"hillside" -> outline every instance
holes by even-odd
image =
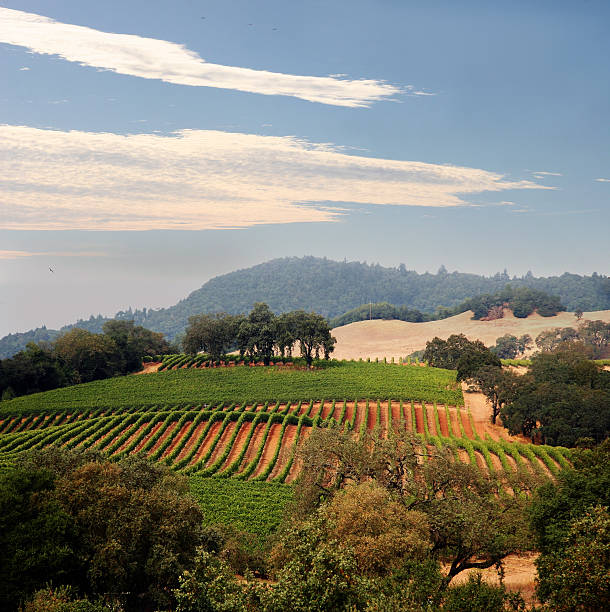
[[[610,309],[610,279],[601,275],[583,276],[566,273],[558,277],[537,278],[530,274],[517,278],[504,273],[488,277],[457,272],[449,273],[442,267],[437,274],[419,273],[409,270],[402,264],[396,269],[358,262],[337,262],[325,258],[305,257],[276,259],[247,269],[239,270],[212,279],[172,307],[156,310],[120,311],[115,318],[130,319],[154,331],[163,332],[171,340],[184,332],[189,316],[200,313],[223,311],[235,314],[249,311],[255,301],[264,301],[277,313],[298,309],[313,310],[331,319],[367,302],[386,302],[431,313],[441,306],[452,307],[471,297],[486,293],[496,293],[507,285],[532,287],[559,297],[568,310],[582,309],[587,311]],[[42,328],[24,333],[8,335],[0,340],[0,358],[5,358],[24,348],[27,342],[52,339],[58,332]],[[76,325],[99,333],[106,318],[92,316],[89,320],[79,321],[61,329],[66,330]]]
[[[386,436],[390,429],[407,430],[419,435],[423,445],[450,446],[461,460],[472,463],[485,472],[506,469],[512,472],[527,464],[531,470],[548,477],[567,465],[568,450],[557,447],[535,446],[508,435],[502,427],[486,425],[485,406],[471,413],[470,404],[465,409],[463,394],[453,371],[395,364],[346,362],[316,371],[286,370],[279,367],[190,369],[115,378],[27,396],[4,402],[0,411],[0,465],[10,463],[28,449],[60,445],[70,448],[94,448],[116,459],[137,452],[191,476],[231,476],[240,480],[292,482],[301,470],[296,451],[315,427],[344,426],[361,436],[378,428]]]
[[[415,351],[424,349],[427,341],[437,336],[443,340],[452,334],[464,333],[470,340],[478,339],[488,346],[494,345],[497,338],[505,334],[520,336],[527,333],[534,338],[544,330],[560,327],[573,327],[577,324],[574,315],[568,312],[561,313],[553,317],[545,317],[535,314],[523,319],[514,317],[510,311],[506,311],[504,318],[491,321],[483,321],[473,320],[471,310],[442,320],[417,323],[412,323],[395,320],[383,320],[361,321],[333,329],[332,333],[337,342],[333,357],[340,359],[377,358],[403,357]],[[583,320],[601,320],[610,323],[610,310],[583,313]]]

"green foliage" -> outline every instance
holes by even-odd
[[[503,585],[497,586],[484,582],[480,573],[475,573],[474,575],[470,575],[467,582],[461,585],[453,587],[447,590],[442,607],[443,612],[506,612],[510,610],[525,610],[525,603],[519,595],[510,594]]]
[[[588,359],[586,354],[578,344],[562,346],[552,352],[541,352],[532,358],[529,374],[519,378],[519,383],[511,392],[501,412],[503,421],[511,433],[521,433],[534,437],[538,434],[545,443],[553,445],[573,446],[579,438],[589,437],[600,443],[610,432],[610,412],[606,409],[610,402],[610,374]]]
[[[16,610],[17,605],[51,580],[61,583],[75,578],[75,549],[78,532],[70,516],[52,496],[55,485],[53,473],[42,469],[25,469],[16,468],[0,470],[0,607],[4,610]]]
[[[569,530],[563,542],[560,550],[548,552],[540,556],[537,561],[538,577],[537,595],[542,602],[547,603],[555,612],[569,612],[606,610],[610,608],[610,516],[607,507],[595,506],[585,512],[583,516],[572,521],[569,525]]]
[[[537,539],[537,546],[544,553],[562,550],[572,522],[585,514],[588,508],[598,505],[610,507],[610,441],[607,440],[597,448],[571,451],[574,467],[562,470],[559,474],[555,483],[550,482],[542,486],[533,497],[531,508],[531,523]]]
[[[433,368],[404,368],[389,364],[330,362],[329,367],[307,371],[275,367],[265,368],[236,367],[199,370],[190,369],[108,379],[28,396],[1,403],[0,413],[77,409],[104,406],[112,408],[140,405],[177,403],[214,404],[222,401],[239,402],[246,396],[255,401],[288,400],[321,397],[332,400],[348,397],[367,397],[420,398],[425,401],[457,405],[463,403],[462,393],[455,383],[455,372]]]
[[[208,525],[220,523],[234,526],[240,530],[254,535],[253,546],[262,546],[265,540],[276,531],[281,521],[286,504],[290,502],[294,489],[289,485],[252,481],[202,477],[196,473],[189,477],[190,490],[197,500],[203,512],[204,524]]]
[[[49,587],[40,590],[35,593],[31,599],[27,601],[20,612],[122,612],[123,608],[119,603],[100,600],[92,601],[86,598],[80,598],[70,586],[61,586],[57,588]]]

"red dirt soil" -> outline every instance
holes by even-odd
[[[367,423],[367,428],[368,432],[373,431],[377,423],[377,403],[373,401],[369,401],[369,407]]]
[[[262,454],[255,470],[251,478],[255,478],[262,473],[273,457],[275,450],[280,440],[280,436],[282,425],[279,423],[273,423],[271,426]]]
[[[141,425],[138,429],[131,434],[125,442],[114,454],[119,453],[126,449],[141,432],[144,428],[148,426],[147,422]]]
[[[241,464],[239,468],[238,473],[242,471],[255,457],[259,447],[267,425],[266,421],[257,424]]]
[[[145,437],[136,447],[133,452],[136,453],[140,452],[141,450],[146,444],[151,437],[155,435],[159,428],[163,425],[163,421],[159,421],[159,422],[155,424],[151,430]]]
[[[226,468],[232,464],[237,458],[241,452],[246,439],[252,427],[252,421],[244,421],[239,431],[229,454],[225,462],[221,468],[221,470]]]
[[[178,445],[190,427],[193,421],[186,421],[181,428],[178,433],[178,434],[173,437],[172,441],[162,454],[162,459],[168,457]]]
[[[176,429],[177,425],[177,420],[168,425],[152,448],[148,451],[147,456],[154,454],[158,448],[162,445],[169,435]]]
[[[133,429],[135,424],[132,423],[119,431],[117,434],[113,435],[110,444],[104,443],[103,445],[99,446],[98,450],[103,450],[107,446],[111,445],[115,440],[121,437],[128,432]],[[112,431],[106,436],[103,437],[108,439],[108,437]],[[62,444],[64,445],[68,443],[67,441]]]
[[[298,442],[297,450],[297,454],[285,482],[288,484],[292,483],[297,477],[300,473],[302,466],[302,461],[299,459],[298,450],[303,444],[310,434],[312,428],[308,427],[302,427]]]
[[[388,436],[388,402],[380,402],[380,424],[381,434],[384,438]]]
[[[291,456],[298,426],[289,424],[285,429],[284,435],[281,441],[280,453],[279,453],[278,458],[269,478],[271,480],[281,473]]]
[[[325,402],[325,403],[321,412],[321,417],[322,419],[326,419],[330,416],[332,409],[332,402]]]
[[[438,435],[438,432],[436,430],[436,422],[434,416],[434,406],[431,404],[426,404],[426,413],[428,428],[430,435]]]
[[[235,430],[237,424],[236,421],[232,421],[227,424],[210,457],[206,463],[206,467],[211,465],[222,455],[224,451],[226,446],[230,440],[234,430]]]
[[[471,438],[469,439],[474,439],[474,435],[472,429],[468,413],[465,409],[461,409],[460,414],[461,412],[461,419],[464,430],[466,437]]]
[[[216,436],[222,424],[222,420],[220,420],[213,423],[208,432],[205,438],[201,443],[198,449],[190,461],[189,465],[193,465],[199,461],[207,452],[212,443]]]
[[[398,430],[400,423],[400,406],[399,402],[391,402],[392,421],[392,425],[393,429]]]
[[[425,433],[424,429],[423,410],[421,404],[415,404],[416,429],[416,433],[423,434]]]
[[[205,422],[201,422],[196,426],[189,439],[186,443],[183,448],[175,459],[176,463],[186,457],[192,448],[207,425],[207,421]]]
[[[438,411],[439,421],[441,431],[441,435],[445,437],[449,437],[449,433],[447,421],[446,414],[444,407],[438,407]]]
[[[321,402],[319,401],[314,401],[312,409],[309,415],[312,419],[313,418],[317,415],[320,410],[321,406]]]
[[[347,402],[346,407],[346,409],[344,419],[344,423],[352,422],[351,421],[352,419],[354,414],[355,406],[354,402]]]

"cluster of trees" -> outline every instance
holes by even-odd
[[[0,361],[0,397],[5,400],[13,397],[79,383],[106,378],[139,370],[144,356],[170,352],[172,347],[167,343],[162,334],[135,325],[133,321],[113,321],[104,322],[102,334],[96,334],[79,328],[75,328],[56,338],[53,342],[37,344],[29,343],[24,351],[17,353],[14,357]]]
[[[554,350],[540,352],[533,356],[528,374],[520,375],[503,368],[496,352],[487,348],[479,341],[470,341],[463,335],[452,335],[446,340],[435,338],[427,343],[423,357],[431,366],[457,370],[457,380],[471,382],[479,387],[491,404],[491,422],[495,423],[499,415],[511,434],[521,434],[550,445],[574,446],[580,438],[591,438],[598,443],[607,438],[610,432],[610,373],[591,360],[591,349],[581,343],[573,341],[560,343]]]
[[[575,343],[580,343],[588,349],[593,358],[600,358],[606,355],[610,346],[610,323],[606,323],[600,320],[586,321],[580,323],[577,328],[568,327],[544,331],[539,334],[536,338],[536,344],[541,351],[551,351]]]
[[[506,334],[498,338],[497,337],[495,346],[491,347],[490,350],[501,359],[514,359],[522,355],[528,350],[533,347],[533,340],[529,334],[525,334],[519,337],[517,337],[511,334]]]
[[[562,470],[555,482],[549,482],[535,491],[529,513],[537,548],[542,553],[537,561],[538,577],[538,598],[552,610],[559,612],[571,612],[579,610],[610,610],[610,513],[610,441],[606,440],[598,447],[577,449],[573,456],[573,469]]]
[[[562,311],[566,310],[558,296],[548,294],[543,291],[526,287],[514,287],[508,284],[503,290],[495,294],[483,294],[465,301],[460,305],[461,311],[472,310],[474,314],[473,319],[479,319],[490,316],[501,319],[501,308],[506,307],[513,311],[514,317],[524,318],[536,311],[542,316],[553,316]],[[493,315],[496,310],[497,315]]]
[[[395,268],[357,262],[337,262],[323,258],[306,257],[278,259],[212,279],[174,306],[158,310],[148,309],[120,311],[113,317],[123,320],[134,320],[136,324],[164,333],[169,340],[177,340],[185,330],[189,317],[197,313],[223,311],[233,314],[248,311],[255,302],[266,301],[274,312],[279,313],[301,308],[318,312],[330,319],[368,302],[386,302],[426,313],[442,313],[451,310],[473,296],[501,292],[509,282],[514,288],[527,287],[557,296],[570,311],[580,309],[586,311],[610,309],[610,279],[602,275],[581,276],[567,273],[558,277],[538,278],[529,273],[521,277],[510,277],[505,271],[490,277],[448,271],[442,266],[436,274],[419,274],[402,264]],[[25,347],[28,341],[37,341],[36,333],[57,333],[50,330],[34,330],[23,334],[13,334],[0,340],[0,358],[9,357]],[[98,334],[104,321],[99,317],[93,317],[75,324]]]
[[[335,341],[330,332],[330,328],[326,319],[317,313],[308,313],[302,310],[293,311],[276,316],[265,303],[255,303],[251,312],[247,315],[231,315],[226,313],[202,314],[190,317],[183,343],[184,350],[189,353],[206,352],[213,359],[219,359],[230,350],[239,350],[240,355],[259,359],[267,365],[276,352],[282,356],[291,356],[295,345],[298,341],[301,353],[308,365],[312,364],[314,357],[328,359],[334,349]]]
[[[531,289],[527,287],[514,287],[507,285],[502,291],[495,294],[483,294],[466,300],[452,307],[438,306],[434,313],[423,312],[406,306],[397,306],[387,302],[364,304],[345,313],[331,320],[331,326],[336,327],[359,321],[371,319],[400,320],[411,322],[420,322],[444,319],[470,310],[474,313],[473,318],[478,320],[486,317],[495,318],[502,318],[504,307],[511,309],[516,317],[524,318],[536,311],[543,316],[553,316],[566,309],[561,303],[560,298],[548,294],[542,291]]]
[[[68,585],[83,597],[94,601],[101,597],[121,602],[128,610],[169,609],[174,601],[171,589],[177,587],[179,574],[191,566],[198,545],[203,544],[202,515],[197,502],[188,495],[188,481],[165,467],[134,456],[117,463],[111,463],[92,453],[81,453],[53,448],[29,455],[20,465],[0,471],[0,608],[11,612],[45,585]],[[37,596],[40,611],[52,609],[53,592],[49,597]],[[89,612],[85,604],[71,609]],[[98,602],[97,609],[108,609]]]
[[[607,438],[610,433],[610,373],[590,360],[590,353],[581,344],[573,343],[568,346],[561,346],[552,351],[540,352],[532,358],[528,374],[516,377],[506,372],[497,385],[497,394],[501,408],[502,421],[512,434],[519,433],[552,445],[573,446],[582,438],[591,438],[598,443]]]

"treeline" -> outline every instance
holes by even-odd
[[[508,284],[502,291],[495,294],[485,294],[468,299],[452,308],[438,307],[434,313],[426,313],[404,306],[398,306],[385,302],[364,304],[341,315],[331,320],[331,327],[337,327],[360,321],[371,319],[398,320],[410,322],[420,322],[440,320],[471,310],[474,312],[473,318],[478,320],[486,318],[494,319],[503,318],[503,308],[509,308],[517,318],[525,318],[535,311],[542,316],[552,316],[567,309],[561,303],[559,297],[550,295],[544,292],[523,287],[514,287]]]
[[[492,407],[491,422],[495,423],[498,415],[511,434],[520,434],[545,444],[571,447],[585,439],[597,444],[606,439],[610,434],[610,373],[591,360],[601,343],[606,347],[610,341],[610,325],[598,321],[584,323],[580,337],[562,337],[561,330],[542,333],[535,340],[542,350],[533,356],[528,374],[520,375],[503,368],[496,349],[505,344],[498,342],[492,351],[478,341],[470,341],[463,335],[452,335],[446,340],[435,338],[427,343],[423,357],[431,366],[457,370],[457,379],[475,384],[487,398]],[[517,344],[528,341],[528,337],[515,339]]]
[[[129,373],[141,370],[143,356],[171,352],[172,348],[160,333],[150,331],[129,321],[108,321],[103,324],[103,330],[100,335],[79,328],[75,328],[59,336],[53,342],[29,343],[25,350],[8,359],[0,360],[0,399],[5,400],[18,396]]]
[[[325,318],[316,313],[308,313],[301,310],[286,313],[276,316],[266,303],[256,303],[249,315],[231,315],[226,313],[202,314],[190,317],[183,343],[184,351],[192,354],[202,351],[208,354],[213,360],[217,360],[233,349],[239,350],[240,356],[263,361],[267,366],[275,353],[282,357],[291,356],[294,348],[298,341],[301,354],[308,366],[312,364],[314,357],[328,359],[334,349],[335,339],[331,336],[329,324]]]
[[[501,293],[509,282],[514,287],[527,287],[558,296],[567,309],[588,311],[610,309],[610,279],[602,275],[583,276],[566,273],[556,277],[536,278],[530,273],[520,277],[510,276],[505,271],[490,277],[454,272],[450,273],[442,266],[436,274],[421,274],[407,269],[404,264],[391,268],[359,262],[337,262],[325,258],[305,257],[277,259],[249,268],[214,278],[172,307],[157,310],[149,309],[120,311],[112,318],[134,320],[136,324],[164,333],[171,341],[183,334],[190,316],[199,313],[225,312],[235,314],[249,311],[254,303],[264,301],[275,314],[300,309],[317,312],[328,318],[336,317],[367,302],[396,304],[426,313],[435,313],[440,306],[451,310],[472,296]],[[0,340],[0,357],[7,357],[24,348],[26,343],[34,339],[27,333],[8,336]],[[77,326],[98,333],[104,321],[102,317],[92,317],[67,327]]]

